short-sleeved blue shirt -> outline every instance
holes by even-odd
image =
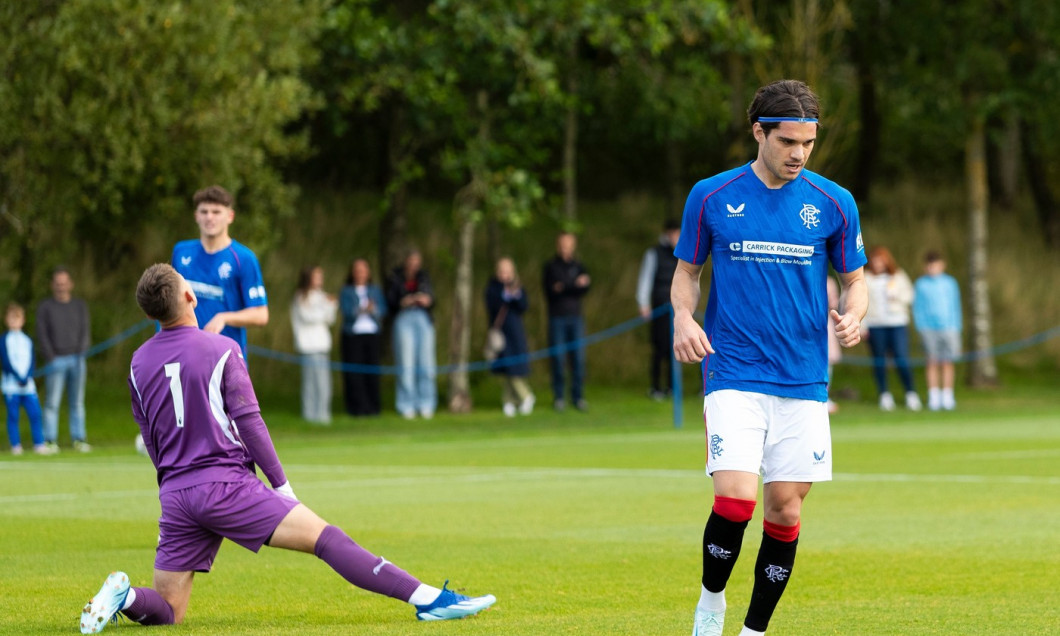
[[[701,266],[711,255],[712,273],[704,330],[716,353],[703,360],[704,392],[731,389],[826,402],[827,398],[827,351],[828,307],[826,285],[829,263],[839,272],[851,272],[866,264],[857,208],[849,191],[806,169],[793,181],[778,189],[768,189],[747,164],[696,183],[686,203],[680,239],[674,253],[679,259]]]
[[[179,242],[174,247],[171,264],[189,283],[198,298],[198,304],[195,311],[200,328],[206,325],[217,313],[267,305],[267,298],[260,266],[254,251],[234,240],[225,248],[214,253],[208,253],[197,238]],[[236,341],[245,355],[246,345],[246,328],[227,326],[220,332]]]

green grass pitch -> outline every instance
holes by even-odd
[[[197,576],[186,622],[165,634],[500,634],[511,635],[688,634],[699,587],[701,531],[711,502],[710,482],[703,474],[704,443],[695,399],[685,401],[685,428],[673,430],[668,407],[616,392],[594,394],[591,414],[540,412],[510,421],[485,408],[469,416],[440,415],[431,422],[406,423],[392,416],[366,423],[340,417],[330,429],[311,428],[284,412],[266,415],[288,474],[301,500],[363,545],[437,586],[448,577],[455,588],[498,596],[497,606],[472,620],[418,624],[409,606],[352,588],[312,556],[264,548],[258,556],[226,542],[210,574]],[[815,486],[805,506],[799,554],[793,577],[771,626],[770,635],[1055,634],[1060,632],[1060,423],[1051,387],[1036,392],[961,396],[961,410],[953,413],[880,413],[870,405],[847,404],[832,421],[836,480]],[[110,437],[93,454],[0,459],[0,634],[76,634],[80,608],[111,570],[124,569],[136,585],[150,584],[158,508],[153,471],[146,459],[134,454],[126,404],[116,398],[110,407],[90,401],[100,427],[110,427]],[[751,589],[751,568],[761,535],[758,509],[729,588],[726,635],[738,633]],[[134,634],[146,629],[126,622],[105,633]]]

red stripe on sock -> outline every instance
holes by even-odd
[[[769,522],[764,520],[763,523],[765,533],[776,540],[788,543],[795,541],[799,535],[801,524],[797,523],[793,526],[785,526]]]
[[[752,518],[753,512],[756,504],[756,500],[749,500],[719,496],[715,496],[714,500],[713,511],[722,517],[730,521],[738,523],[748,521]]]

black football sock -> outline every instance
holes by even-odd
[[[754,572],[754,583],[752,596],[744,625],[754,631],[764,632],[785,589],[794,565],[798,540],[797,537],[789,542],[780,540],[764,533]]]
[[[743,536],[749,521],[734,522],[712,511],[705,527],[703,538],[703,569],[702,584],[708,591],[716,593],[724,590],[740,552]]]

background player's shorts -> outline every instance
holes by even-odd
[[[924,330],[919,333],[926,356],[932,360],[946,362],[954,362],[961,354],[961,341],[960,332],[956,330]]]
[[[298,503],[274,492],[256,477],[249,475],[244,480],[236,482],[211,482],[161,494],[160,499],[162,514],[159,520],[159,542],[154,566],[159,570],[179,572],[188,571],[209,572],[223,538],[227,538],[252,551],[257,552],[287,515]]]
[[[764,484],[775,481],[806,482],[831,481],[832,475],[830,430],[826,403],[811,400],[779,397],[765,394],[727,389],[714,391],[705,396],[704,403],[707,443],[707,475],[719,470],[733,470],[762,475]]]

